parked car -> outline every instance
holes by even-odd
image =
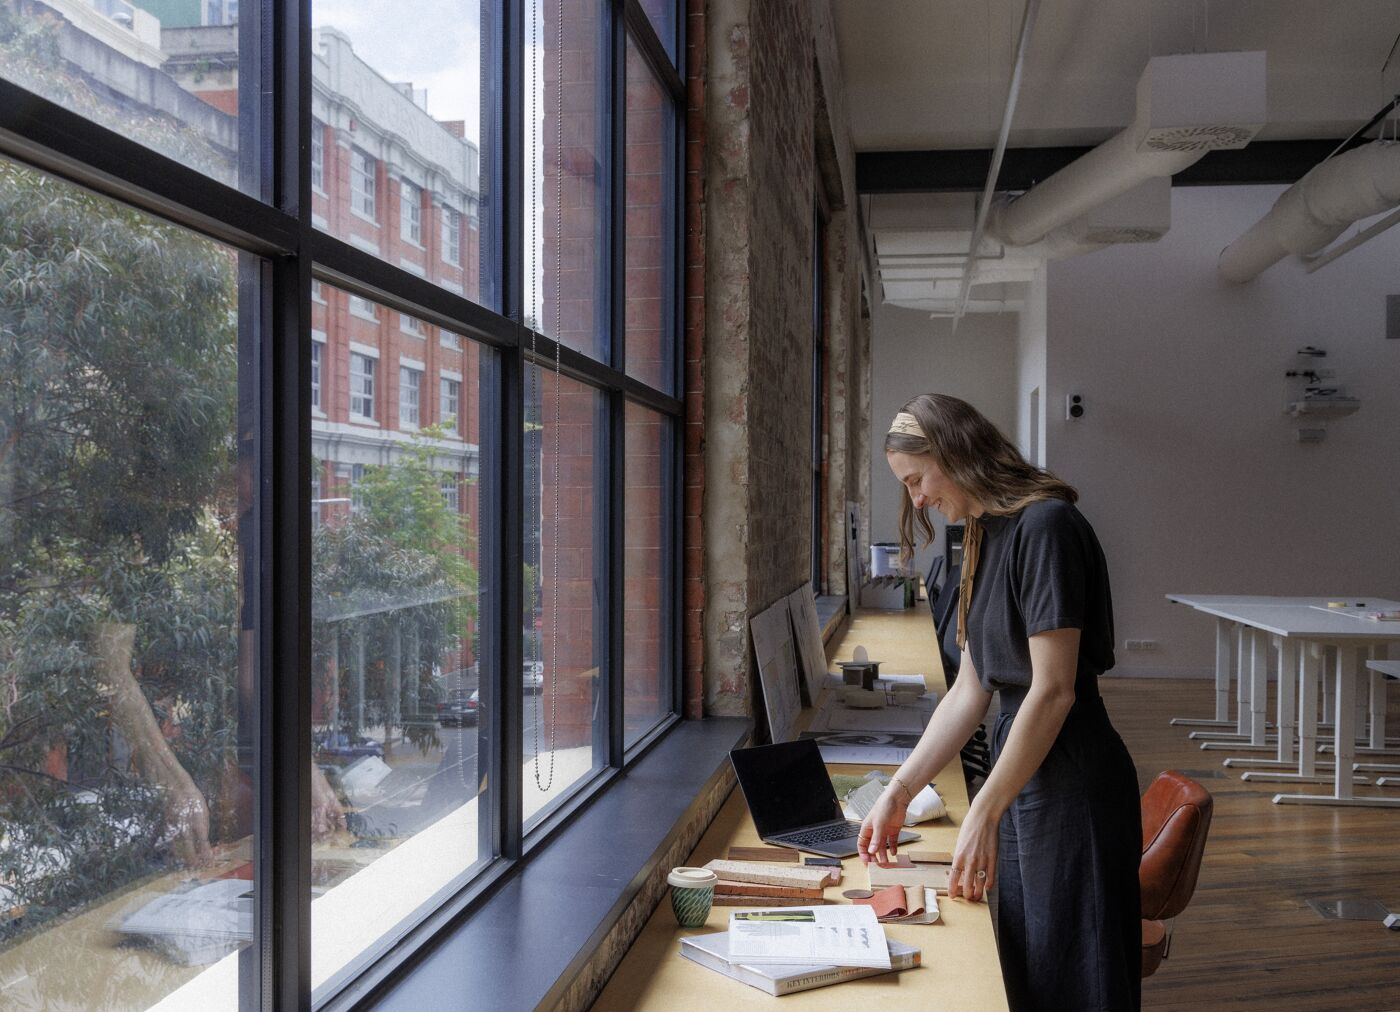
[[[437,719],[440,726],[464,726],[477,724],[479,716],[479,690],[453,690],[445,701],[438,703]]]
[[[353,735],[343,732],[322,731],[313,736],[313,748],[319,757],[330,757],[338,759],[352,759],[368,756],[383,757],[384,751],[381,741],[361,735]]]
[[[542,691],[544,683],[544,661],[524,661],[522,667],[522,688],[525,693],[538,693]]]

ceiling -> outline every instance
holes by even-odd
[[[1400,54],[1381,72],[1400,30],[1400,1],[1381,0],[1042,0],[1029,48],[1009,146],[1097,145],[1132,119],[1135,85],[1149,56],[1206,51],[1261,50],[1267,51],[1269,124],[1257,137],[1262,140],[1342,137],[1367,120],[1400,89]],[[994,147],[1003,109],[1025,0],[832,0],[852,138],[857,152]]]
[[[1348,137],[1400,91],[1400,53],[1391,56],[1400,32],[1400,0],[1042,0],[1027,52],[1008,147],[1098,146],[1133,120],[1137,83],[1150,56],[1200,52],[1265,51],[1267,122],[1255,141],[1315,140]],[[849,124],[856,152],[992,149],[999,130],[1026,0],[832,0]],[[969,290],[962,291],[978,203],[973,194],[886,194],[863,197],[862,212],[871,259],[879,273],[883,301],[944,315],[1019,310],[1026,282],[1045,259],[1084,251],[1076,248],[1015,247],[984,239]],[[1165,189],[1155,194],[1159,205],[1146,216],[1160,224]]]

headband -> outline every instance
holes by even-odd
[[[916,418],[910,412],[900,411],[894,418],[888,434],[902,434],[927,439],[927,437]]]

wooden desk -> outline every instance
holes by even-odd
[[[962,1010],[1006,1010],[1007,1004],[988,904],[940,898],[941,923],[930,925],[885,924],[888,937],[922,948],[922,967],[858,980],[777,998],[684,959],[678,952],[681,936],[725,930],[732,907],[714,906],[704,929],[682,929],[676,923],[666,895],[594,1004],[594,1010],[650,1009],[672,1011],[773,1007],[818,1009],[952,1007]],[[834,660],[849,660],[856,644],[865,644],[871,658],[882,661],[882,669],[894,673],[922,672],[940,695],[944,688],[928,613],[917,610],[910,612],[859,611],[834,652]],[[761,844],[737,787],[686,862],[695,866],[726,855],[729,847]],[[923,837],[913,848],[952,851],[968,801],[960,761],[955,758],[935,779],[951,816],[916,827]],[[826,889],[827,898],[843,903],[842,890],[865,887],[868,878],[858,858],[845,861],[843,884]],[[832,772],[864,773],[867,767],[832,765]]]

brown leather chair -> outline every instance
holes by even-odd
[[[1189,902],[1196,884],[1213,809],[1213,798],[1199,783],[1179,772],[1168,770],[1157,777],[1142,798],[1143,853],[1140,864],[1140,881],[1143,937],[1142,946],[1142,977],[1151,976],[1168,953],[1170,944],[1170,919],[1179,915]]]

